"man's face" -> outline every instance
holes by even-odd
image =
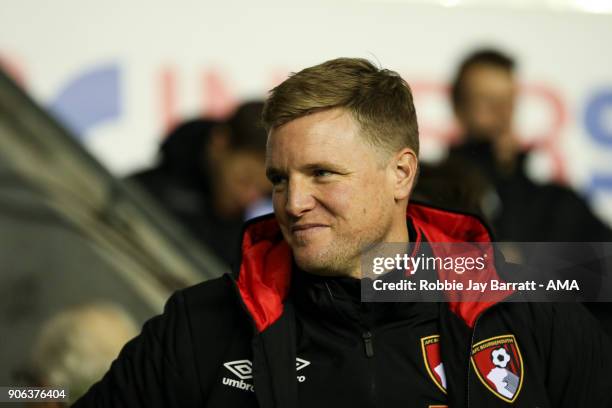
[[[516,85],[511,72],[502,68],[483,64],[474,66],[468,69],[465,76],[463,86],[463,104],[457,111],[458,118],[467,133],[476,138],[491,140],[505,135],[511,131],[514,106]]]
[[[259,154],[255,152],[239,150],[231,150],[223,154],[222,159],[218,161],[216,172],[217,176],[216,184],[217,210],[223,215],[227,217],[241,217],[244,211],[260,199],[269,194],[270,189],[270,185],[265,176],[264,167],[264,159],[263,154]]]
[[[296,264],[305,271],[323,275],[358,275],[361,251],[365,246],[388,240],[391,231],[395,201],[392,181],[382,153],[368,144],[360,134],[360,127],[348,111],[337,108],[318,112],[299,118],[271,131],[268,141],[266,162],[267,174],[273,185],[273,203],[275,213],[284,237],[292,249]]]

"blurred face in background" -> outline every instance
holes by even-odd
[[[511,134],[516,90],[516,85],[512,73],[506,69],[491,65],[479,64],[473,66],[466,71],[462,86],[462,104],[456,108],[456,115],[466,134],[474,138],[482,140],[491,140]]]
[[[271,186],[265,175],[265,157],[264,153],[249,150],[227,149],[217,159],[215,165],[216,169],[214,180],[215,200],[216,209],[219,214],[228,218],[241,217],[246,209],[270,193]]]

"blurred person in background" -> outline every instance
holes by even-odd
[[[491,208],[491,200],[485,211],[488,215],[499,240],[523,242],[600,242],[612,240],[611,230],[595,216],[585,202],[573,191],[563,186],[552,184],[537,185],[525,173],[525,162],[528,152],[522,151],[514,130],[514,120],[517,85],[514,60],[500,51],[492,49],[482,49],[471,54],[460,64],[454,79],[451,92],[453,108],[462,131],[462,143],[450,149],[449,160],[456,163],[462,161],[464,166],[482,172],[493,186],[499,199],[494,201],[499,208]]]
[[[477,215],[489,222],[495,214],[496,210],[499,206],[499,199],[491,182],[487,176],[473,166],[466,165],[464,160],[450,159],[436,164],[420,163],[418,182],[413,192],[412,200],[420,201],[446,209],[451,209]]]
[[[248,210],[269,195],[271,186],[264,174],[266,133],[259,123],[263,102],[249,102],[240,106],[225,123],[204,119],[196,119],[179,124],[164,140],[160,149],[161,162],[157,167],[131,176],[132,180],[140,184],[190,231],[192,235],[205,245],[222,261],[229,265],[236,261],[238,243],[245,216]]]
[[[68,391],[71,401],[75,401],[106,372],[125,344],[139,332],[134,321],[122,308],[110,303],[90,303],[69,308],[52,317],[43,326],[31,354],[31,362],[27,371],[31,386],[42,387],[64,388]],[[62,406],[58,402],[39,403],[39,407],[49,407]]]
[[[612,231],[594,215],[585,201],[569,188],[551,183],[537,184],[526,175],[525,163],[528,152],[522,150],[514,130],[514,121],[517,87],[514,59],[495,49],[483,49],[472,53],[460,64],[453,81],[451,93],[453,108],[462,131],[462,143],[451,148],[448,159],[428,172],[426,167],[417,191],[423,192],[430,202],[437,203],[441,200],[456,204],[455,208],[484,216],[492,226],[497,240],[510,242],[500,245],[507,258],[517,262],[528,262],[532,266],[550,265],[550,254],[544,259],[525,254],[526,248],[511,242],[612,242]],[[587,245],[575,246],[572,254],[567,254],[563,248],[556,249],[556,257],[563,258],[573,263],[585,261],[585,273],[593,273],[589,286],[583,287],[585,305],[600,321],[608,333],[612,335],[612,314],[608,303],[591,303],[587,301],[596,299],[601,288],[601,278],[608,273],[606,264],[598,259],[599,254]],[[450,184],[462,178],[479,181],[476,183],[461,183],[460,190],[472,189],[467,193],[459,194],[454,198],[449,198]],[[435,173],[449,174],[443,169],[452,169],[456,176],[447,178],[447,189],[435,183]],[[476,178],[474,173],[481,173],[484,177]]]

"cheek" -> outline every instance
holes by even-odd
[[[272,203],[274,212],[278,221],[282,223],[283,220],[285,220],[285,198],[284,193],[280,192],[272,192]]]
[[[388,214],[394,202],[394,194],[392,186],[387,178],[381,173],[377,177],[373,177],[365,182],[361,188],[361,192],[355,201],[359,206],[360,215],[364,223],[381,222]]]
[[[323,207],[334,215],[342,218],[346,218],[350,219],[353,214],[353,210],[355,202],[355,189],[348,185],[339,183],[325,186],[322,192],[322,196],[326,198],[322,202]]]
[[[339,183],[334,185],[326,186],[325,191],[325,195],[326,199],[323,203],[327,210],[331,212],[335,216],[349,223],[352,229],[361,225],[371,223],[372,219],[376,219],[384,213],[384,198],[388,193],[385,189],[384,181],[377,178],[369,178],[367,179],[361,179],[359,183]]]
[[[272,203],[275,216],[280,228],[283,235],[288,242],[291,242],[291,238],[289,235],[288,230],[289,218],[285,210],[285,198],[284,193],[280,193],[272,192]]]

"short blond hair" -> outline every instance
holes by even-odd
[[[350,112],[361,128],[363,135],[373,146],[382,147],[385,151],[394,152],[406,147],[410,148],[418,155],[419,148],[418,127],[412,94],[409,85],[394,71],[378,68],[368,60],[356,58],[338,58],[305,69],[292,75],[282,83],[271,90],[262,114],[263,124],[268,132],[288,122],[317,111],[333,108],[343,108]]]

